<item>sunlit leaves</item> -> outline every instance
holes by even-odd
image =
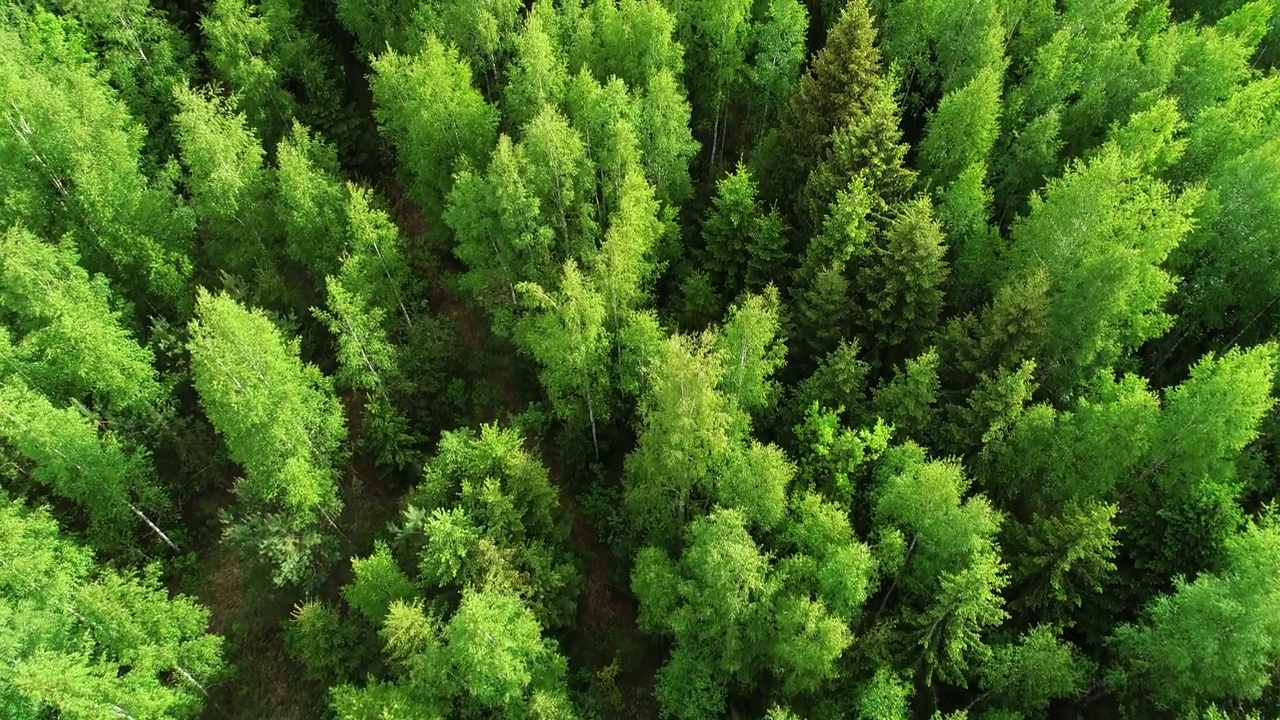
[[[411,194],[434,218],[438,217],[460,163],[478,166],[491,150],[495,142],[498,113],[473,86],[470,66],[454,49],[430,35],[417,53],[408,55],[390,51],[372,61],[375,72],[371,85],[376,103],[375,115],[381,131],[396,150],[400,167],[404,169]]]
[[[204,702],[204,683],[210,683],[222,671],[221,638],[206,633],[209,612],[184,596],[170,599],[153,573],[140,577],[95,565],[90,552],[63,538],[55,522],[43,511],[30,512],[17,504],[5,504],[0,515],[0,645],[9,656],[5,677],[7,707],[19,717],[34,717],[51,712],[70,716],[105,717],[124,712],[139,720],[197,716]]]

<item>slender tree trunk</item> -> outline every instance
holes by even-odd
[[[589,387],[586,394],[594,448],[596,460],[599,461],[600,457],[597,432],[597,428],[594,414],[592,396]]]
[[[406,321],[408,327],[412,328],[412,322],[403,301],[400,291],[399,284],[394,280],[377,243],[375,241],[373,247],[386,276],[391,285],[398,304]]]
[[[722,127],[720,133],[720,149],[719,153],[722,159],[725,152],[725,147],[727,144],[727,134],[730,115],[728,108],[724,108],[721,113],[722,121]]]
[[[710,157],[708,170],[709,178],[714,179],[715,175],[716,159],[716,153],[719,137],[720,115],[723,102],[717,99],[716,113],[713,122],[713,140]]]
[[[139,509],[132,503],[128,503],[131,510],[175,552],[181,552],[174,542],[154,523]]]
[[[382,383],[379,373],[364,350],[363,346],[358,333],[353,325],[348,321],[344,321],[347,330],[355,340],[361,356],[370,373],[380,387]]]
[[[174,669],[178,671],[188,682],[196,687],[208,699],[209,694],[204,686],[200,683],[187,671],[179,665],[175,665]]]
[[[126,19],[121,14],[118,18],[120,24],[128,33],[142,61],[149,64],[149,60],[144,51],[132,27]]]
[[[495,252],[495,256],[508,276],[508,283],[510,291],[512,304],[515,305],[519,303],[514,289],[514,285],[511,281],[512,274],[505,261],[500,254],[496,241],[491,237],[491,244]]]
[[[898,580],[896,576],[887,591],[885,596],[876,612],[877,619],[885,608],[892,594],[896,588]],[[903,563],[904,567],[919,538],[918,533],[914,538],[904,554]]]

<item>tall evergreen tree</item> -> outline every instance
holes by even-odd
[[[1277,370],[1277,346],[1273,342],[1244,352],[1234,349],[1217,358],[1211,353],[1192,367],[1189,379],[1165,392],[1165,406],[1153,435],[1147,467],[1134,484],[1134,496],[1142,498],[1122,537],[1136,566],[1130,580],[1139,588],[1163,587],[1173,576],[1218,568],[1227,543],[1244,518],[1238,500],[1243,489],[1236,467],[1241,451],[1258,436],[1261,422],[1276,402],[1272,393]]]
[[[599,425],[608,420],[614,406],[610,367],[611,341],[606,322],[606,299],[592,281],[570,260],[565,266],[558,290],[554,295],[533,284],[522,284],[520,288],[531,311],[518,323],[516,336],[520,345],[536,359],[541,367],[539,377],[556,415],[566,422],[580,423],[585,420],[590,430],[596,457],[599,458]]]
[[[96,54],[113,87],[128,107],[130,115],[148,129],[142,160],[145,167],[161,161],[174,152],[172,132],[166,125],[174,110],[172,88],[193,74],[195,58],[190,51],[190,40],[171,22],[162,9],[142,0],[99,0],[92,2],[58,2],[48,6],[59,12],[63,23],[77,22],[84,34],[85,49]],[[32,19],[47,27],[51,16],[35,11]]]
[[[285,249],[288,256],[308,270],[317,281],[337,270],[343,244],[343,207],[345,199],[342,186],[338,179],[338,161],[334,147],[295,121],[290,134],[278,145],[276,160],[278,168],[276,175],[277,212],[285,239]]]
[[[1275,613],[1277,532],[1273,519],[1268,518],[1260,524],[1251,525],[1227,543],[1227,560],[1221,572],[1201,575],[1193,581],[1179,580],[1173,593],[1159,597],[1148,605],[1141,621],[1118,626],[1111,640],[1119,664],[1108,673],[1108,680],[1136,709],[1149,708],[1158,712],[1197,710],[1216,700],[1246,701],[1258,698],[1271,681],[1280,622]]]
[[[316,528],[332,523],[341,503],[337,493],[334,462],[345,433],[345,419],[330,382],[316,367],[300,363],[297,341],[288,341],[261,311],[246,309],[225,295],[214,296],[201,289],[189,344],[196,387],[207,416],[225,439],[231,457],[244,469],[244,476],[234,487],[243,506],[241,524],[232,528],[232,538],[249,543],[271,568],[273,581],[278,584],[314,581],[323,537]]]
[[[827,141],[829,150],[809,175],[800,194],[798,215],[814,228],[828,210],[840,190],[845,188],[855,177],[862,177],[871,192],[875,210],[882,213],[887,207],[906,199],[917,175],[904,164],[909,147],[902,141],[900,126],[901,113],[893,94],[893,82],[877,78],[875,86],[867,88],[855,114],[844,125],[835,127]]]
[[[985,165],[997,139],[999,128],[1001,77],[994,68],[984,68],[967,85],[944,95],[935,113],[930,116],[925,134],[918,147],[923,178],[939,189],[945,188],[956,182],[967,169],[975,165]]]
[[[32,480],[45,487],[55,496],[67,499],[84,509],[88,519],[87,539],[97,548],[111,552],[129,551],[134,544],[138,519],[149,525],[166,543],[174,544],[151,520],[166,505],[146,452],[129,452],[115,434],[99,435],[96,425],[74,408],[60,408],[16,378],[8,378],[0,388],[0,414],[5,420],[1,435],[22,457]]]
[[[1178,195],[1144,172],[1143,155],[1127,151],[1116,142],[1110,142],[1088,161],[1075,163],[1062,177],[1050,183],[1042,194],[1033,195],[1030,212],[1014,225],[1008,257],[1010,278],[1015,279],[1043,269],[1047,274],[1045,335],[1039,342],[1039,354],[1052,389],[1062,393],[1090,377],[1096,369],[1114,364],[1142,342],[1167,331],[1171,319],[1163,311],[1163,302],[1175,285],[1162,264],[1192,227],[1191,215],[1201,194],[1192,188]],[[1172,141],[1170,126],[1152,140],[1156,146]]]
[[[418,460],[413,447],[420,437],[410,425],[412,409],[433,391],[438,358],[433,346],[437,326],[414,299],[409,268],[400,233],[368,189],[348,183],[341,226],[346,236],[338,273],[326,276],[327,307],[312,310],[329,328],[338,341],[336,383],[363,393],[364,406],[361,438],[384,466],[405,467]]]
[[[744,289],[759,291],[769,282],[781,279],[786,264],[786,227],[775,208],[766,211],[758,196],[758,187],[749,169],[740,165],[735,171],[718,181],[716,196],[703,224],[702,237],[709,259],[720,277],[723,297],[734,298]]]
[[[828,33],[826,43],[799,81],[783,117],[779,136],[762,177],[768,181],[765,192],[767,198],[779,202],[802,183],[828,151],[833,133],[840,128],[852,125],[861,116],[867,95],[880,85],[880,54],[874,43],[875,34],[866,0],[852,0],[841,12],[838,20]]]
[[[246,280],[272,276],[275,269],[276,219],[269,195],[272,184],[271,172],[263,165],[264,153],[259,137],[247,126],[245,114],[234,112],[230,104],[210,90],[196,91],[184,87],[177,90],[179,113],[174,119],[182,161],[187,170],[187,185],[191,205],[197,216],[204,247],[203,263],[210,271],[217,270],[239,275]]]
[[[522,127],[545,105],[555,106],[562,100],[569,80],[569,71],[564,50],[559,46],[557,30],[560,18],[549,2],[537,2],[526,16],[519,32],[513,41],[513,58],[507,69],[507,79],[502,96],[502,118],[511,129]]]
[[[876,524],[884,531],[899,538],[900,551],[893,556],[894,579],[889,592],[899,592],[897,618],[904,626],[902,652],[915,657],[927,684],[936,676],[943,681],[963,685],[966,677],[992,654],[982,635],[984,628],[1002,623],[1008,616],[1001,593],[1007,582],[1006,569],[994,540],[1002,518],[982,495],[963,498],[969,484],[957,462],[926,461],[923,448],[910,444],[892,450],[883,465],[875,499]]]

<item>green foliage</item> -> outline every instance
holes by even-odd
[[[1257,437],[1261,421],[1275,404],[1272,392],[1277,371],[1277,345],[1267,344],[1244,352],[1234,349],[1218,358],[1210,354],[1194,365],[1187,381],[1165,392],[1165,407],[1153,437],[1153,460],[1158,469],[1152,477],[1144,472],[1137,491],[1158,494],[1165,499],[1157,511],[1155,504],[1146,504],[1131,524],[1131,544],[1139,566],[1162,580],[1190,571],[1214,568],[1221,559],[1225,544],[1244,519],[1236,501],[1242,489],[1235,467],[1240,452]]]
[[[367,296],[350,292],[340,279],[330,276],[327,283],[328,310],[315,312],[338,338],[337,354],[341,369],[334,378],[344,386],[375,392],[381,394],[398,371],[395,348],[388,343],[384,326],[387,313],[380,307],[371,303]]]
[[[548,3],[537,3],[526,17],[517,36],[512,41],[512,61],[508,68],[507,83],[503,90],[502,116],[513,127],[522,127],[535,116],[542,107],[555,105],[563,99],[569,80],[569,73],[564,52],[558,42],[557,33],[559,18]]]
[[[609,217],[609,224],[598,252],[590,257],[590,269],[606,300],[616,334],[628,318],[652,301],[649,289],[657,269],[654,258],[663,228],[658,216],[659,206],[654,197],[654,191],[638,171],[631,170],[623,181],[616,205]]]
[[[915,351],[923,348],[928,338],[918,329],[935,326],[942,304],[942,288],[949,271],[944,258],[946,251],[941,227],[933,215],[931,203],[924,197],[899,205],[881,240],[870,248],[870,257],[856,277],[856,294],[864,299],[859,323],[878,347]]]
[[[1087,688],[1090,672],[1087,661],[1080,657],[1072,645],[1061,640],[1051,627],[1036,626],[1020,637],[1018,643],[994,648],[991,659],[981,668],[981,681],[983,689],[998,697],[998,702],[1018,712],[1035,714],[1044,712],[1053,699],[1077,696]]]
[[[204,247],[204,264],[250,279],[274,266],[274,253],[270,251],[276,239],[276,219],[266,199],[272,185],[269,171],[263,165],[264,151],[257,136],[246,124],[245,115],[235,112],[229,103],[209,90],[197,92],[183,86],[177,90],[178,115],[174,118],[182,162],[187,170],[187,184],[191,205],[199,221]]]
[[[338,718],[446,717],[452,706],[465,714],[497,712],[516,718],[574,718],[564,690],[565,663],[554,642],[542,636],[540,624],[519,596],[505,589],[486,587],[479,590],[467,589],[455,614],[444,624],[438,616],[425,614],[420,604],[392,603],[381,629],[387,655],[399,672],[394,684],[371,680],[365,687],[339,686],[333,690],[332,703]]]
[[[513,593],[491,590],[465,592],[458,609],[443,630],[442,637],[447,643],[452,668],[471,699],[479,706],[492,709],[512,709],[520,705],[531,688],[552,686],[562,681],[565,669],[553,643],[541,637],[541,629],[533,613]]]
[[[645,350],[645,391],[640,398],[642,423],[637,448],[627,457],[624,478],[627,511],[639,531],[653,541],[665,544],[674,541],[684,523],[717,502],[728,507],[740,507],[750,520],[768,528],[781,517],[785,503],[785,487],[795,469],[778,449],[748,439],[750,419],[746,412],[769,397],[771,374],[781,361],[782,346],[776,335],[779,325],[771,293],[762,297],[749,295],[735,311],[721,333],[707,333],[698,339],[675,335]]]
[[[890,423],[898,437],[924,443],[928,438],[937,421],[936,405],[940,395],[939,366],[939,355],[933,348],[917,357],[910,359],[896,371],[892,379],[875,390],[872,397],[872,406],[878,415]]]
[[[631,586],[640,600],[641,613],[638,619],[641,628],[673,634],[678,644],[670,661],[658,675],[657,694],[665,710],[679,717],[703,717],[702,712],[724,704],[724,682],[736,673],[745,672],[751,665],[751,653],[759,651],[769,627],[769,562],[744,527],[746,519],[736,510],[720,510],[689,525],[687,547],[676,566],[660,549],[648,548],[638,555]]]
[[[629,149],[622,157],[599,157],[586,140],[595,136],[595,128],[581,126],[590,118],[575,117],[572,122],[551,106],[545,106],[523,127],[523,137],[517,144],[502,135],[483,175],[465,169],[459,172],[444,218],[458,238],[453,252],[469,266],[464,284],[495,314],[495,329],[508,333],[510,305],[518,303],[516,289],[522,282],[552,288],[559,268],[569,261],[589,271],[591,283],[607,304],[616,332],[624,315],[642,297],[652,273],[651,255],[662,229],[653,192],[641,173],[635,154],[635,139],[624,118],[608,121],[615,129],[624,129]],[[548,310],[549,304],[538,299],[534,305]],[[534,297],[543,291],[529,288]]]
[[[640,601],[640,628],[672,637],[675,645],[668,663],[659,671],[656,692],[665,712],[677,717],[704,717],[700,713],[725,705],[731,681],[753,683],[752,667],[763,665],[777,682],[767,692],[783,699],[819,690],[838,675],[838,660],[853,641],[849,626],[870,593],[875,567],[870,550],[856,539],[840,507],[808,493],[794,506],[794,517],[788,519],[786,555],[775,564],[746,530],[747,517],[737,510],[719,509],[690,523],[681,557],[674,562],[664,551],[650,547],[638,553],[631,584]]]
[[[753,24],[752,37],[754,53],[752,66],[746,71],[752,96],[752,114],[762,131],[776,123],[776,118],[785,108],[800,75],[801,68],[806,58],[806,35],[809,24],[809,15],[806,6],[796,0],[769,0],[764,22]]]
[[[985,163],[997,139],[1000,113],[1000,76],[991,68],[985,68],[963,87],[944,96],[934,114],[930,117],[926,133],[919,146],[920,161],[923,176],[937,187],[945,187],[956,181],[967,168]]]
[[[920,94],[925,97],[936,97],[962,89],[989,70],[1003,75],[1007,21],[1030,20],[1018,16],[1029,11],[1027,2],[1003,3],[992,0],[979,0],[964,8],[939,0],[906,0],[892,5],[885,14],[883,46],[887,57],[909,68]]]
[[[456,235],[455,253],[469,268],[463,280],[469,291],[496,311],[509,301],[512,306],[517,302],[515,287],[520,282],[546,283],[552,268],[553,229],[541,223],[539,204],[526,180],[528,160],[523,148],[504,135],[499,138],[486,171],[481,175],[464,168],[458,175],[443,218]]]
[[[422,311],[421,301],[415,302],[412,293],[417,287],[412,281],[401,233],[367,188],[347,184],[343,225],[346,235],[336,275],[326,277],[327,309],[312,308],[312,313],[326,325],[337,340],[338,370],[334,377],[338,385],[365,393],[361,442],[376,453],[379,465],[404,468],[420,460],[414,447],[419,438],[410,426],[412,408],[440,390],[437,379],[439,356],[435,345],[440,328],[435,319]]]
[[[848,424],[855,427],[866,424],[867,419],[865,394],[868,376],[871,369],[868,363],[859,358],[860,345],[855,341],[851,343],[841,342],[837,348],[821,359],[813,373],[798,384],[793,402],[793,411],[796,417],[804,415],[814,403],[829,408],[845,408],[839,413]]]
[[[1051,182],[1042,194],[1033,195],[1030,212],[1014,225],[1009,253],[1009,277],[1016,278],[1042,269],[1047,272],[1045,337],[1039,353],[1053,388],[1063,392],[1090,377],[1097,368],[1110,366],[1142,342],[1163,333],[1171,320],[1160,308],[1175,284],[1161,264],[1192,227],[1191,216],[1200,194],[1192,189],[1174,196],[1164,184],[1143,174],[1140,159],[1111,143],[1086,163],[1077,163],[1060,178]]]
[[[357,49],[362,57],[366,58],[384,52],[388,47],[404,52],[417,40],[421,30],[411,21],[417,3],[404,0],[336,0],[334,7],[336,17],[355,38]]]
[[[49,38],[61,46],[48,51],[20,37],[7,26],[0,33],[0,97],[6,107],[7,131],[0,135],[0,190],[6,198],[0,210],[0,225],[22,224],[39,236],[52,238],[70,234],[89,270],[107,275],[124,295],[135,302],[153,304],[158,312],[172,312],[186,305],[187,282],[191,275],[192,215],[173,192],[171,167],[152,179],[142,172],[142,132],[113,90],[90,63],[76,60],[76,39]]]
[[[773,208],[766,212],[759,199],[757,185],[747,167],[739,165],[735,172],[718,181],[716,197],[703,225],[702,238],[712,265],[717,269],[722,279],[721,288],[724,297],[734,298],[745,288],[757,293],[769,282],[781,279],[786,261],[786,225]]]
[[[820,356],[835,350],[844,333],[844,328],[851,324],[853,310],[849,293],[848,263],[854,258],[861,259],[868,255],[874,229],[868,218],[873,202],[862,178],[855,178],[847,188],[838,193],[818,235],[813,238],[807,247],[792,284],[801,336],[807,338],[812,356]]]
[[[986,164],[976,163],[964,168],[951,184],[934,193],[938,200],[936,211],[950,246],[954,251],[952,271],[949,275],[952,285],[946,292],[949,305],[964,310],[974,310],[989,294],[1000,273],[999,254],[1003,242],[998,232],[989,222],[995,196],[986,180],[988,173]]]
[[[1248,329],[1248,323],[1271,309],[1270,301],[1276,296],[1274,269],[1277,255],[1274,228],[1280,197],[1275,191],[1275,179],[1280,176],[1276,155],[1280,142],[1279,137],[1216,166],[1208,177],[1205,202],[1199,210],[1197,227],[1187,239],[1187,247],[1179,252],[1179,267],[1195,273],[1182,292],[1189,323],[1206,331],[1242,332]],[[1245,293],[1237,288],[1250,288]]]
[[[467,60],[485,87],[500,68],[500,61],[505,59],[518,21],[522,3],[517,0],[482,0],[470,3],[459,3],[448,0],[426,0],[413,9],[414,21],[417,27],[434,34],[453,47]]]
[[[103,717],[125,713],[140,720],[196,717],[204,702],[205,689],[224,671],[221,638],[207,633],[208,611],[183,595],[170,599],[153,571],[139,576],[96,565],[90,552],[61,536],[58,527],[44,510],[30,511],[10,501],[0,511],[0,619],[0,643],[8,657],[3,694],[6,710],[15,718],[37,718],[51,713],[69,717]]]
[[[808,580],[817,597],[835,617],[850,620],[857,617],[873,589],[872,582],[877,570],[871,551],[867,546],[856,539],[842,505],[824,499],[819,494],[806,492],[795,496],[792,503],[791,523],[786,534],[796,553],[782,561],[787,564],[788,583]]]
[[[800,459],[799,478],[810,487],[819,489],[828,495],[848,502],[853,499],[857,469],[866,462],[874,459],[887,448],[892,429],[881,421],[874,428],[855,431],[841,425],[838,411],[821,409],[816,399],[806,412],[803,423],[793,428],[800,447]]]
[[[674,214],[675,209],[694,194],[688,167],[700,148],[690,132],[691,107],[672,70],[661,70],[650,76],[642,94],[636,100],[633,118],[646,175],[654,187],[655,196],[667,206],[666,214]]]
[[[137,343],[120,312],[114,308],[112,295],[104,277],[90,275],[79,266],[76,252],[70,247],[44,243],[22,228],[12,228],[0,238],[0,311],[18,335],[9,369],[49,397],[61,402],[92,397],[97,410],[143,417],[156,410],[166,394],[157,381],[153,353]]]
[[[353,581],[343,588],[343,596],[347,603],[375,624],[380,626],[393,602],[411,600],[417,592],[414,585],[397,565],[387,544],[379,541],[375,545],[373,554],[366,558],[352,558]]]
[[[854,122],[861,116],[865,97],[880,84],[880,55],[874,44],[875,33],[865,0],[852,0],[841,12],[838,20],[828,33],[826,43],[797,84],[782,120],[779,143],[773,151],[780,155],[769,165],[767,196],[775,200],[802,183],[827,152],[833,132]]]
[[[84,32],[87,50],[94,51],[111,84],[128,107],[130,115],[148,128],[150,136],[144,140],[149,156],[159,157],[172,152],[172,136],[165,124],[173,110],[172,87],[193,72],[193,59],[189,52],[189,40],[168,19],[162,9],[141,0],[100,0],[93,2],[60,2],[49,5],[61,13],[64,22],[74,18]],[[38,9],[35,14],[37,18],[42,14]]]
[[[900,110],[892,93],[893,82],[877,78],[875,86],[867,90],[867,95],[861,102],[861,112],[835,128],[829,138],[829,151],[809,175],[800,196],[801,211],[807,214],[808,225],[815,227],[839,192],[858,176],[863,179],[872,195],[874,209],[881,212],[888,206],[905,199],[917,175],[904,164],[908,146],[902,142],[900,126]]]
[[[423,482],[407,495],[404,519],[399,531],[408,541],[418,561],[421,580],[429,587],[449,589],[486,586],[496,583],[520,594],[544,627],[563,625],[573,616],[576,594],[576,569],[564,546],[569,531],[558,512],[558,499],[544,467],[525,450],[521,432],[486,424],[478,434],[469,430],[443,432],[435,454],[427,463]]]
[[[534,284],[520,285],[533,309],[521,322],[517,329],[517,339],[539,362],[542,368],[539,378],[551,401],[554,412],[564,421],[581,421],[584,416],[591,426],[593,439],[597,436],[597,420],[607,422],[612,406],[609,360],[612,345],[606,325],[606,299],[578,269],[571,259],[565,266],[559,294],[553,297]]]
[[[982,639],[982,628],[998,624],[1007,618],[1001,592],[1008,581],[994,541],[1002,516],[981,494],[961,500],[968,484],[956,462],[925,461],[923,449],[910,444],[895,449],[886,458],[875,500],[876,525],[901,532],[908,542],[904,564],[896,573],[895,583],[903,593],[901,616],[924,669],[926,683],[936,674],[945,681],[956,681],[973,663],[985,660],[992,652]]]
[[[279,217],[285,236],[288,256],[308,269],[319,279],[336,271],[343,242],[343,189],[337,179],[338,161],[334,148],[295,121],[290,133],[277,148],[277,185]]]
[[[454,48],[430,34],[416,53],[404,54],[391,50],[374,59],[371,87],[376,105],[375,114],[380,130],[394,148],[411,195],[433,219],[440,217],[445,198],[453,184],[453,171],[468,164],[474,166],[488,155],[495,143],[497,112],[472,85],[470,67]]]
[[[303,665],[310,677],[322,681],[329,681],[345,675],[349,669],[352,647],[356,641],[352,626],[344,621],[336,607],[323,601],[309,600],[294,607],[285,629],[285,643],[290,655]]]
[[[1033,610],[1059,609],[1062,614],[1070,613],[1083,604],[1085,598],[1099,593],[1112,581],[1116,566],[1114,560],[1117,545],[1115,519],[1119,507],[1091,501],[1070,503],[1053,516],[1036,515],[1026,529],[1018,526],[1010,530],[1013,562],[1012,585],[1020,589],[1017,599],[1011,604]]]
[[[64,543],[42,513],[0,512],[0,669],[0,716],[18,719],[221,715],[385,720],[570,720],[577,717],[772,718],[1266,717],[1277,710],[1274,569],[1280,338],[1280,111],[1275,0],[479,0],[338,0],[329,7],[295,0],[55,0],[43,7],[24,0],[0,8],[0,485],[84,539],[104,564]],[[213,683],[221,662],[202,610],[159,591],[159,581],[207,597],[240,674]]]
[[[359,131],[352,126],[359,120],[345,94],[341,48],[347,41],[325,37],[330,20],[309,14],[299,0],[261,0],[256,4],[242,0],[216,0],[199,22],[206,42],[205,55],[218,81],[234,93],[234,102],[269,148],[289,133],[292,121],[320,129],[331,139],[357,140]],[[346,157],[359,156],[361,148],[346,148]]]
[[[1157,447],[1151,443],[1160,412],[1158,400],[1140,377],[1128,376],[1118,381],[1104,379],[1097,382],[1089,395],[1081,399],[1072,411],[1056,411],[1044,404],[1028,408],[998,434],[991,435],[985,454],[992,470],[991,492],[1026,499],[1038,508],[1054,506],[1068,501],[1085,501],[1112,497],[1132,470],[1138,467],[1143,457]]]
[[[0,387],[0,415],[4,420],[0,436],[29,463],[31,479],[58,495],[83,507],[89,518],[88,537],[95,547],[113,550],[128,549],[131,544],[138,505],[154,509],[164,504],[145,453],[129,453],[116,435],[99,436],[96,425],[74,408],[60,408],[16,378],[8,378]]]
[[[1245,700],[1257,698],[1270,682],[1280,618],[1275,617],[1275,565],[1277,558],[1277,529],[1269,518],[1260,525],[1252,525],[1228,542],[1226,563],[1221,573],[1200,575],[1194,582],[1179,580],[1172,594],[1159,597],[1147,607],[1141,623],[1119,625],[1111,641],[1121,663],[1107,678],[1141,706],[1148,704],[1162,711],[1193,709],[1214,700]]]
[[[287,543],[288,553],[300,553],[304,559],[293,561],[272,576],[276,584],[304,581],[309,575],[305,558],[309,548],[317,547],[320,539],[314,529],[322,519],[330,523],[340,506],[335,480],[334,459],[345,434],[345,419],[330,382],[316,367],[299,362],[297,341],[288,342],[261,311],[248,310],[225,295],[213,296],[201,289],[197,302],[197,317],[191,324],[189,345],[196,388],[206,413],[226,442],[231,458],[244,469],[244,478],[236,483],[236,492],[248,515],[268,514],[252,523],[259,533],[238,532],[235,536],[262,549],[264,540]],[[295,533],[299,536],[295,543],[288,538]]]
[[[261,311],[248,310],[225,295],[199,294],[197,318],[192,324],[190,347],[196,386],[207,414],[227,442],[232,458],[247,471],[236,491],[251,504],[277,503],[303,516],[334,505],[336,500],[330,463],[344,432],[344,418],[326,378],[318,370],[299,361],[296,342],[287,342]]]
[[[236,104],[247,116],[249,125],[267,137],[274,137],[286,127],[294,111],[293,99],[283,86],[282,69],[272,56],[273,29],[274,19],[259,13],[259,8],[242,0],[215,0],[201,23],[203,34],[210,44],[206,53],[217,74],[236,94]]]
[[[761,295],[747,295],[731,309],[725,324],[717,336],[716,352],[720,356],[723,373],[720,382],[720,391],[731,399],[737,407],[747,411],[762,410],[773,405],[776,394],[776,384],[770,379],[784,362],[786,351],[785,341],[780,336],[779,297],[775,288],[769,286]]]
[[[858,688],[856,709],[860,720],[903,720],[908,717],[908,707],[910,688],[903,678],[891,671],[883,668],[876,672],[875,676]]]

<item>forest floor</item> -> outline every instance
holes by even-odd
[[[617,587],[611,571],[612,555],[590,529],[575,495],[560,485],[561,506],[571,519],[571,537],[587,561],[579,603],[579,621],[576,626],[577,642],[571,657],[590,673],[589,684],[594,700],[605,705],[603,715],[636,720],[656,718],[659,711],[653,690],[657,664],[645,661],[647,645],[637,626],[635,606],[626,588]]]
[[[307,679],[300,666],[289,657],[284,644],[283,622],[288,616],[288,610],[277,607],[264,608],[252,602],[246,591],[239,560],[231,551],[219,546],[208,559],[206,580],[200,601],[212,610],[211,630],[226,638],[225,653],[234,667],[226,678],[210,687],[211,698],[202,717],[223,720],[301,720],[323,717],[325,712],[326,689]]]
[[[263,579],[246,577],[240,558],[228,544],[210,541],[196,576],[202,579],[195,589],[200,601],[211,610],[210,629],[226,639],[225,653],[234,667],[227,677],[209,687],[211,697],[202,718],[224,720],[313,720],[327,716],[328,687],[306,676],[305,669],[287,653],[283,623],[291,617],[294,606],[306,598],[265,589]],[[374,540],[398,514],[398,494],[368,456],[357,453],[341,488],[345,500],[343,513],[339,516],[341,559],[314,596],[332,602],[339,599],[340,588],[351,579],[350,557],[369,554]],[[359,432],[362,403],[352,395],[343,396],[353,437]],[[232,500],[229,492],[223,506],[229,507]]]

